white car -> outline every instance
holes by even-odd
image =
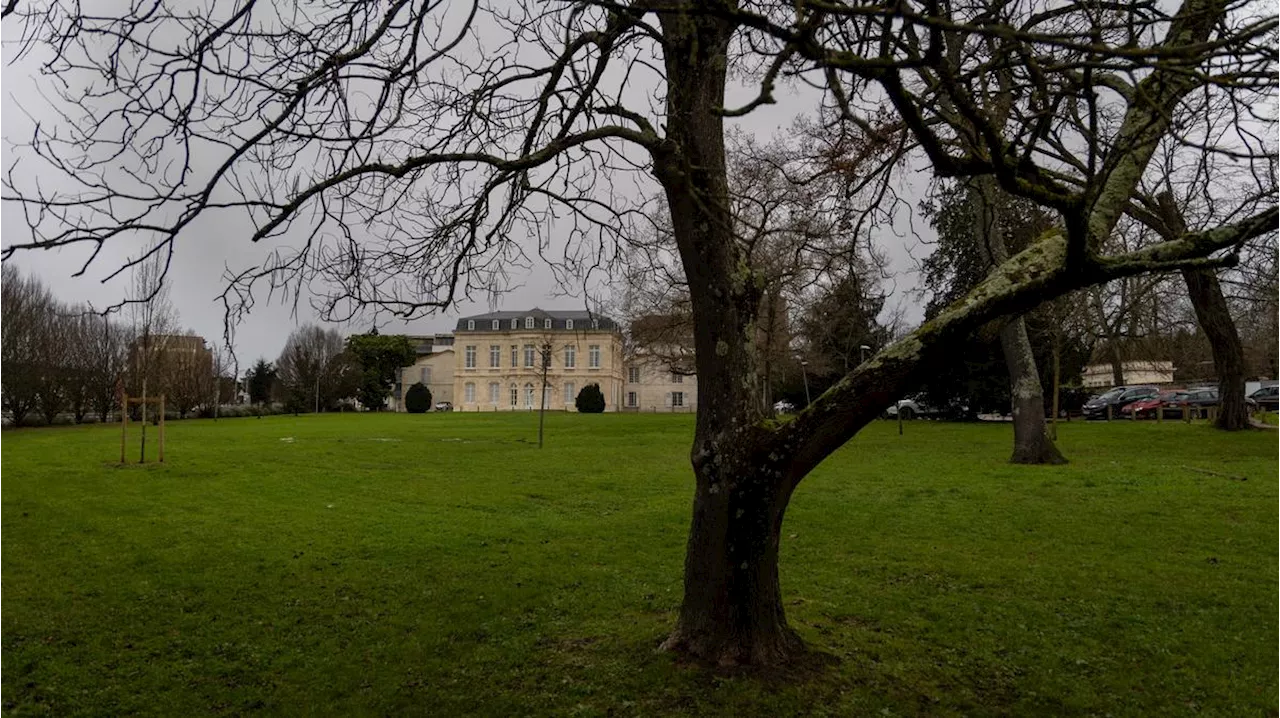
[[[784,400],[780,400],[774,404],[773,409],[775,413],[782,414],[794,412],[796,408],[795,405],[788,401]]]
[[[968,410],[967,406],[950,409],[935,407],[926,402],[923,395],[916,395],[899,401],[885,411],[890,418],[897,418],[900,413],[903,420],[911,420],[921,417],[943,417],[949,414],[965,414]]]

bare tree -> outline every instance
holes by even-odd
[[[85,313],[82,317],[80,334],[85,346],[83,375],[87,388],[89,405],[97,415],[100,422],[106,422],[111,412],[120,407],[118,394],[127,368],[127,329],[108,317]]]
[[[42,336],[53,309],[53,299],[49,292],[36,278],[23,276],[13,265],[4,265],[0,279],[1,305],[0,355],[3,361],[0,367],[0,403],[9,414],[15,426],[19,426],[38,405],[38,377],[42,361],[41,350]]]
[[[287,399],[294,411],[302,410],[329,411],[336,407],[339,401],[354,396],[358,386],[358,370],[346,354],[345,341],[337,330],[306,324],[291,333],[276,364],[279,379]]]
[[[63,181],[56,193],[9,169],[5,200],[26,214],[32,234],[4,251],[108,243],[139,234],[165,259],[197,218],[239,212],[256,223],[251,241],[277,241],[273,261],[232,274],[225,296],[232,319],[251,304],[254,285],[333,288],[318,308],[333,319],[370,304],[406,316],[448,306],[471,291],[500,291],[508,267],[534,251],[573,275],[586,275],[613,258],[644,208],[624,172],[641,171],[661,188],[692,306],[700,401],[691,460],[696,477],[682,607],[665,648],[721,664],[767,664],[788,660],[804,647],[785,621],[777,563],[782,516],[800,480],[981,327],[1078,288],[1148,272],[1231,263],[1240,246],[1276,227],[1275,194],[1267,172],[1204,227],[1136,251],[1110,255],[1102,248],[1123,214],[1146,200],[1143,183],[1161,141],[1264,168],[1271,160],[1274,119],[1263,114],[1275,89],[1275,15],[1236,2],[1185,0],[1170,13],[1158,5],[1071,3],[1048,10],[1021,4],[707,2],[600,0],[551,5],[531,2],[459,7],[398,1],[281,9],[250,1],[195,14],[157,2],[113,18],[64,4],[23,17],[57,83],[61,115],[37,128],[36,141],[13,154]],[[937,176],[991,176],[1004,190],[1055,211],[1063,226],[1004,262],[966,296],[854,369],[790,422],[767,422],[761,405],[754,331],[760,315],[762,278],[739,244],[726,163],[726,122],[775,99],[776,88],[789,81],[815,83],[839,128],[873,135],[887,106]],[[1229,98],[1241,131],[1209,141],[1172,121],[1169,109],[1200,93]],[[993,63],[1015,67],[1005,123],[984,116],[976,87]],[[728,106],[729,73],[760,90],[745,106]]]

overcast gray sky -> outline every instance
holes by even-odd
[[[195,223],[181,235],[169,276],[170,293],[183,325],[211,341],[221,342],[223,326],[222,304],[216,300],[223,287],[224,267],[244,268],[263,257],[270,248],[255,246],[247,240],[252,230],[247,220],[240,227],[225,219]],[[70,249],[19,253],[12,261],[22,270],[39,276],[63,302],[88,302],[102,308],[126,295],[127,277],[103,284],[104,276],[142,248],[124,241],[109,245],[84,277],[72,277],[87,257],[86,250]],[[304,294],[295,308],[291,297],[270,298],[260,293],[251,313],[235,327],[235,351],[242,368],[260,356],[274,361],[290,331],[301,323],[318,321]],[[3,163],[6,170],[13,164],[13,144],[30,138],[33,120],[49,123],[56,119],[37,85],[50,80],[35,75],[34,59],[4,66],[0,82],[0,131],[4,136]],[[885,286],[894,292],[888,306],[904,306],[908,320],[918,321],[922,313],[910,290],[915,289],[915,262],[929,250],[906,231],[909,218],[900,216],[897,229],[879,228],[872,236],[885,251],[893,277]],[[550,269],[535,260],[532,269],[512,271],[512,287],[496,305],[501,308],[582,308],[587,301],[579,287],[557,287]],[[812,93],[783,89],[776,105],[767,105],[738,121],[738,125],[764,139],[789,127],[798,110],[811,111],[816,107]],[[432,333],[452,330],[457,317],[495,309],[485,296],[475,302],[464,302],[444,313],[407,323],[382,315],[377,321],[381,332]],[[0,245],[28,239],[31,235],[21,214],[6,204],[0,211]],[[927,176],[916,174],[899,190],[909,197],[922,196]],[[371,315],[337,327],[344,333],[365,332],[373,321]],[[927,230],[916,217],[913,229],[928,237]],[[746,91],[734,93],[746,98]]]

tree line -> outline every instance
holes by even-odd
[[[217,346],[209,346],[191,330],[180,330],[177,315],[163,290],[146,304],[132,305],[123,312],[104,315],[87,306],[60,302],[38,278],[23,274],[12,265],[4,265],[0,288],[3,307],[0,353],[0,405],[15,426],[33,422],[53,423],[64,415],[77,424],[92,419],[103,423],[120,410],[121,396],[165,395],[167,406],[181,418],[234,399],[234,387],[227,352]],[[159,276],[153,268],[143,268],[134,275],[135,286],[146,286]]]

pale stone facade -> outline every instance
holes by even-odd
[[[528,411],[540,408],[539,388],[542,384],[541,357],[543,346],[550,346],[550,363],[547,374],[547,409],[557,411],[574,411],[576,396],[586,384],[599,383],[608,411],[694,413],[698,406],[697,376],[687,372],[674,372],[667,354],[647,354],[643,348],[625,357],[621,332],[614,320],[584,312],[532,310],[500,312],[461,318],[454,334],[408,337],[419,351],[415,364],[401,369],[392,399],[393,410],[404,412],[403,394],[413,383],[422,382],[431,390],[433,402],[451,402],[454,411]]]
[[[1173,382],[1174,366],[1171,361],[1147,360],[1132,360],[1122,362],[1122,371],[1126,385],[1165,385]],[[1082,386],[1089,388],[1111,387],[1114,383],[1113,371],[1111,364],[1096,364],[1085,366],[1082,377]]]
[[[454,378],[455,355],[452,336],[447,334],[423,336],[408,336],[417,349],[418,355],[413,365],[400,369],[398,380],[393,393],[391,404],[394,411],[401,412],[407,411],[402,398],[409,387],[418,382],[425,384],[431,392],[433,403],[454,401]]]
[[[542,352],[549,347],[550,362],[547,372],[547,410],[574,410],[576,397],[583,387],[592,383],[598,384],[605,398],[606,411],[617,411],[621,407],[625,374],[621,334],[615,322],[607,318],[579,311],[546,311],[535,308],[527,311],[499,312],[462,318],[455,329],[453,391],[455,411],[495,411],[536,410],[541,406],[539,390],[542,386]]]
[[[658,357],[636,352],[627,363],[627,374],[623,397],[623,410],[628,411],[653,412],[696,412],[698,395],[696,375],[682,372],[673,372],[669,363]]]

